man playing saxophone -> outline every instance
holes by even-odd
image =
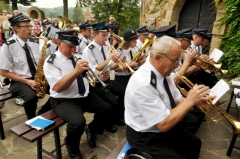
[[[35,92],[35,90],[39,88],[40,84],[34,80],[35,74],[36,74],[36,70],[40,55],[39,50],[39,45],[34,42],[30,42],[29,39],[31,36],[32,27],[30,24],[30,19],[27,18],[21,13],[9,19],[14,31],[16,35],[7,43],[2,46],[1,50],[0,57],[2,61],[0,65],[0,69],[2,76],[6,77],[12,80],[9,88],[10,92],[19,97],[23,99],[24,103],[23,102],[24,109],[28,119],[30,119],[36,116],[36,110],[37,106],[38,98]],[[45,107],[46,105],[42,106]]]

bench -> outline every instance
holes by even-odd
[[[238,134],[233,134],[230,144],[227,151],[227,156],[231,156],[231,155],[233,148],[240,149],[239,147],[234,146],[238,136]],[[236,85],[233,85],[233,89],[231,94],[229,103],[228,104],[226,112],[229,112],[229,110],[231,107],[233,99],[235,101],[237,96],[238,96],[238,98],[240,97],[238,93],[238,95],[234,94],[234,88],[239,88],[240,90],[240,86]],[[237,120],[240,121],[240,107],[238,107],[236,103],[235,104],[237,112],[237,116],[238,116]]]
[[[43,152],[50,156],[54,158],[61,159],[62,159],[61,146],[62,146],[60,142],[59,128],[67,122],[60,118],[54,110],[51,110],[43,114],[41,114],[41,116],[47,119],[52,120],[55,122],[54,125],[51,126],[44,130],[39,130],[39,131],[29,126],[24,123],[22,123],[18,125],[11,128],[10,129],[11,131],[19,137],[21,137],[25,140],[32,143],[36,141],[37,141],[37,157],[38,159],[42,159],[42,152]],[[43,149],[42,144],[42,137],[43,137],[51,132],[55,133],[54,134],[55,146],[55,150],[54,150],[50,152]],[[56,151],[56,156],[52,153],[55,153]]]
[[[117,159],[118,156],[121,151],[126,144],[127,142],[126,138],[124,138],[118,145],[105,159]]]
[[[1,104],[0,109],[4,107],[5,103],[5,101],[9,99],[14,98],[14,95],[11,93],[10,92],[8,89],[4,89],[0,90],[0,100]],[[1,113],[1,109],[0,112],[0,134],[1,140],[4,140],[5,139],[5,135],[3,125]]]

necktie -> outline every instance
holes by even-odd
[[[103,48],[103,46],[101,50],[104,60],[105,62],[106,58]]]
[[[133,56],[131,51],[130,50],[131,61],[133,58]]]
[[[55,50],[57,51],[58,49],[58,45]]]
[[[170,91],[168,83],[165,77],[164,80],[165,81],[163,81],[165,89],[169,97],[170,103],[171,104],[171,108],[174,108],[176,105],[172,95]]]
[[[25,51],[27,59],[27,61],[32,77],[33,78],[34,78],[36,73],[36,69],[33,62],[30,52],[28,48],[27,44],[26,42],[23,48]]]
[[[86,90],[85,89],[83,78],[79,75],[77,78],[78,88],[79,90],[79,94],[83,96]],[[73,59],[75,58],[70,58],[72,61],[72,63],[75,69],[76,64],[75,60]]]

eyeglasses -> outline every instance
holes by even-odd
[[[172,59],[166,55],[162,53],[161,54],[166,57],[170,60],[172,64],[176,65],[179,64],[179,60],[181,59],[175,60]]]
[[[26,29],[32,28],[34,26],[30,25],[27,25],[23,26],[19,26],[17,27],[22,27]]]

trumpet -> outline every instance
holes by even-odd
[[[92,87],[95,87],[97,82],[97,81],[102,85],[103,89],[103,93],[108,93],[109,91],[109,89],[110,85],[105,84],[94,71],[90,68],[89,67],[89,71],[87,71],[83,72],[83,75],[81,76],[85,77],[86,77],[86,78],[89,82]],[[81,59],[82,58],[79,58],[72,53],[73,56],[76,60],[77,61]]]
[[[208,116],[213,122],[217,123],[222,120],[222,117],[225,117],[226,119],[231,125],[233,129],[232,133],[235,134],[236,134],[240,133],[240,122],[238,121],[230,115],[225,111],[220,108],[219,105],[215,104],[213,104],[211,99],[209,99],[206,104],[207,104],[207,107],[204,103],[200,103],[196,104],[197,109],[198,108]],[[194,85],[193,83],[184,76],[180,76],[176,71],[176,75],[191,89]],[[182,94],[186,97],[187,97],[188,93],[184,88],[181,88],[178,84],[177,86],[178,88]]]
[[[198,55],[198,57],[196,59],[198,59],[193,62],[193,64],[201,68],[206,72],[209,73],[216,73],[218,72],[222,75],[220,76],[225,76],[225,74],[229,71],[225,70],[222,70],[221,67],[222,64],[219,64],[213,63],[207,60],[200,57],[201,54],[196,50],[194,51],[197,51]],[[185,50],[183,50],[181,51],[187,54],[189,53]],[[197,63],[197,60],[198,60],[202,62],[201,64]],[[184,57],[180,57],[183,59],[184,59]]]
[[[116,63],[117,63],[121,70],[125,70],[123,69],[128,68],[131,74],[133,74],[135,71],[129,66],[127,62],[123,62],[121,59],[117,59],[115,62]],[[109,49],[109,54],[110,54],[117,51],[112,45],[107,45]],[[118,48],[118,51],[120,52],[123,50],[120,48]],[[112,63],[113,62],[111,59],[110,63]]]

